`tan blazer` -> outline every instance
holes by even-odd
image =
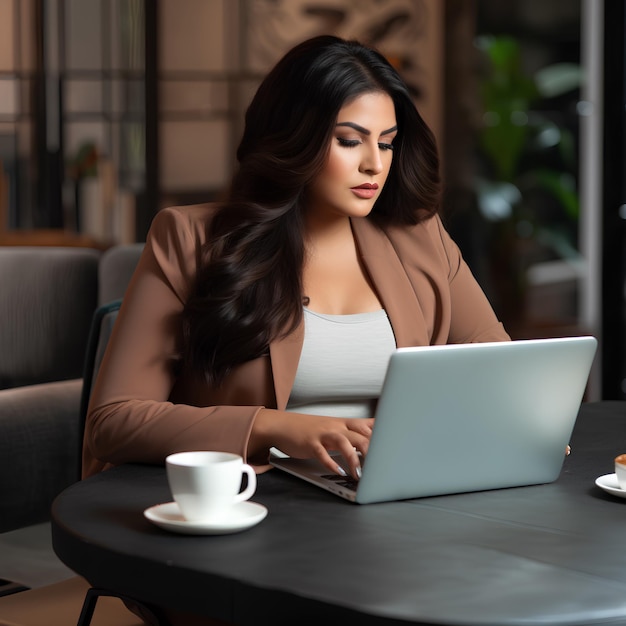
[[[180,316],[194,280],[208,221],[215,209],[209,204],[165,209],[155,216],[142,257],[126,294],[92,394],[86,425],[83,452],[83,475],[91,475],[109,466],[130,462],[161,463],[169,453],[192,449],[217,449],[235,452],[246,458],[247,441],[256,414],[261,407],[284,409],[292,389],[303,340],[303,325],[287,337],[271,344],[268,356],[256,359],[236,368],[219,389],[213,388],[186,372],[176,372],[181,347]],[[435,344],[498,341],[510,339],[438,217],[412,227],[388,227],[384,232],[365,217],[351,220],[360,256],[391,322],[398,347]],[[249,459],[261,471],[267,468],[266,459]]]

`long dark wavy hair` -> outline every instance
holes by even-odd
[[[387,93],[394,101],[398,132],[394,142],[393,159],[387,181],[368,218],[380,225],[413,225],[438,211],[440,190],[437,151],[433,135],[417,111],[407,87],[394,68],[380,53],[359,43],[330,36],[319,36],[301,43],[287,53],[264,79],[246,112],[243,137],[237,151],[238,166],[226,201],[222,203],[210,225],[196,284],[183,312],[186,366],[203,373],[211,384],[219,384],[235,366],[266,354],[271,341],[296,329],[303,316],[302,270],[304,259],[303,209],[306,190],[325,165],[340,108],[360,95],[377,91]]]

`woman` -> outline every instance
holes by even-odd
[[[360,476],[359,453],[366,455],[373,424],[372,415],[390,353],[399,346],[506,340],[509,338],[437,215],[440,190],[435,142],[396,71],[379,53],[355,43],[324,35],[302,43],[287,54],[263,81],[247,112],[243,137],[237,153],[239,164],[228,199],[221,204],[173,208],[162,211],[154,219],[141,260],[127,292],[91,399],[84,442],[84,476],[109,466],[129,462],[161,463],[168,454],[181,450],[210,449],[233,451],[264,472],[272,446],[295,457],[317,457],[333,472],[346,473],[327,452],[340,451],[352,476]]]

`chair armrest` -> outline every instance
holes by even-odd
[[[65,488],[79,479],[80,404],[82,385],[82,378],[64,381],[0,390],[0,533],[44,521],[49,519],[51,503],[55,496]]]

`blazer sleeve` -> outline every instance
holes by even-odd
[[[438,230],[438,234],[447,260],[450,304],[450,323],[447,343],[461,343],[503,341],[510,340],[510,337],[497,317],[485,294],[462,256],[461,251],[445,229],[440,219],[436,216],[435,220]]]
[[[234,452],[245,457],[248,440],[254,419],[260,407],[248,406],[219,406],[199,407],[173,403],[168,400],[175,382],[174,366],[179,359],[182,344],[180,318],[196,272],[203,227],[201,220],[194,223],[182,210],[166,209],[159,212],[153,221],[142,256],[125,296],[95,384],[88,411],[83,447],[83,476],[91,475],[109,466],[130,462],[162,463],[167,455],[174,452],[195,449],[216,449]]]

